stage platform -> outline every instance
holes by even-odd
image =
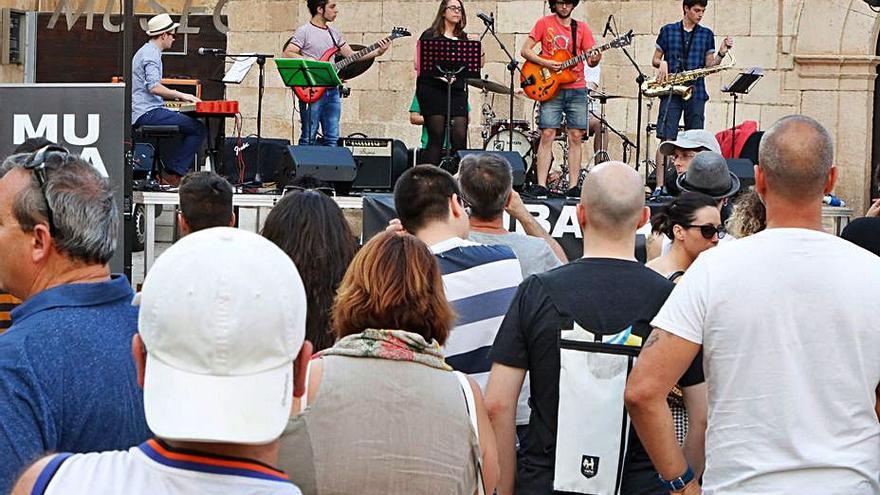
[[[145,246],[143,251],[132,255],[132,284],[137,287],[141,283],[158,255],[174,241],[175,215],[179,199],[177,192],[152,192],[134,191],[134,203],[145,205]],[[571,259],[579,257],[581,248],[581,234],[576,220],[575,211],[577,200],[573,198],[522,198],[527,208],[544,228],[559,241]],[[382,230],[394,213],[392,195],[387,193],[332,197],[342,210],[354,233],[360,238],[369,237]],[[234,194],[233,205],[236,209],[238,227],[254,232],[260,232],[270,211],[282,196],[278,194]],[[826,230],[838,236],[853,216],[852,208],[824,206],[823,219]],[[164,236],[157,236],[156,208],[161,205],[165,212],[162,217],[165,229]],[[505,215],[505,225],[513,232],[521,227]]]

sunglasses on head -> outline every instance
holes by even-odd
[[[471,204],[464,198],[460,195],[456,195],[457,201],[469,216],[471,215]]]
[[[681,226],[688,229],[693,228],[699,228],[701,235],[707,240],[711,240],[716,234],[720,240],[725,237],[726,231],[723,225],[716,226],[711,224],[707,224],[703,225],[683,225]]]
[[[331,197],[335,196],[335,192],[334,188],[327,186],[323,186],[312,188],[306,188],[299,186],[286,186],[284,189],[283,195],[292,194],[303,192],[315,192],[324,194]]]
[[[58,159],[62,162],[66,161],[70,155],[68,150],[63,147],[55,145],[48,145],[33,153],[27,160],[23,166],[24,169],[32,171],[39,185],[46,207],[46,211],[47,221],[51,236],[56,237],[56,231],[53,212],[48,200],[47,191],[48,176],[47,173],[46,161],[53,159]]]

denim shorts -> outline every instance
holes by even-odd
[[[561,89],[553,99],[541,103],[539,114],[538,125],[539,129],[557,129],[561,127],[564,113],[567,129],[579,129],[586,130],[588,126],[588,101],[586,88],[578,88],[576,89]]]

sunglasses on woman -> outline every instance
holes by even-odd
[[[725,237],[726,231],[723,225],[716,226],[711,224],[699,225],[694,225],[691,224],[687,225],[683,225],[681,226],[688,229],[693,228],[699,228],[701,235],[707,240],[711,240],[716,234],[720,240]]]

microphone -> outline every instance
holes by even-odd
[[[602,36],[605,37],[611,29],[611,20],[613,16],[614,15],[609,15],[608,19],[605,26],[604,31]]]
[[[487,14],[483,12],[477,12],[477,17],[483,21],[486,26],[492,26],[494,23],[494,18]]]
[[[205,54],[214,55],[225,55],[225,49],[199,47],[197,51],[198,55],[207,55]]]

